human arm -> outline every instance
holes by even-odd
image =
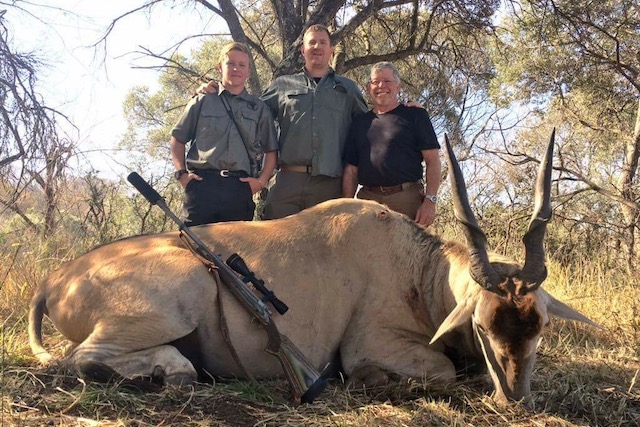
[[[353,123],[352,123],[345,143],[342,162],[344,165],[342,176],[342,197],[347,198],[354,198],[358,184],[358,167],[359,163],[358,148],[356,140],[356,136],[358,133],[356,129],[358,127]]]
[[[170,140],[170,147],[172,162],[176,171],[186,170],[185,159],[186,148],[184,143],[178,140],[172,136]],[[201,177],[193,173],[184,173],[177,179],[182,187],[185,188],[189,181],[193,179],[202,180]]]
[[[355,195],[358,183],[358,167],[347,163],[343,171],[342,182],[342,197],[349,198],[353,198]]]
[[[240,181],[249,183],[251,188],[252,194],[255,194],[267,185],[271,176],[276,165],[277,159],[277,151],[273,151],[265,153],[263,167],[260,176],[257,178],[250,177],[246,178],[240,178]]]
[[[278,156],[278,142],[273,118],[266,103],[259,101],[257,105],[261,106],[259,116],[256,136],[260,142],[260,146],[261,150],[264,155],[262,169],[259,177],[241,178],[241,181],[249,183],[253,194],[259,191],[267,185],[276,165]]]
[[[426,167],[426,178],[425,195],[437,195],[439,189],[441,176],[441,166],[438,149],[430,149],[421,151]],[[436,203],[426,198],[425,198],[417,211],[415,221],[421,225],[428,226],[434,222],[435,218]]]

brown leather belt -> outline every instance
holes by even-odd
[[[405,190],[421,186],[420,182],[408,182],[397,185],[393,186],[363,186],[364,189],[377,194],[386,195],[394,194]]]
[[[303,166],[301,165],[288,165],[284,164],[279,168],[283,171],[290,172],[304,173],[308,174],[312,174],[312,166],[310,165]]]

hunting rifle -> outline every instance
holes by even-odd
[[[234,268],[224,263],[219,256],[213,253],[169,208],[162,197],[136,172],[132,172],[126,179],[152,204],[160,207],[179,227],[180,231],[190,239],[190,244],[198,255],[214,265],[222,281],[247,311],[257,319],[266,331],[268,336],[268,342],[265,351],[279,359],[292,390],[292,400],[297,403],[311,403],[323,391],[327,384],[326,379],[315,370],[297,347],[283,334],[279,332],[264,301],[258,297],[236,273],[234,267],[263,293],[266,301],[270,302],[279,312],[286,312],[287,306],[276,298],[273,292],[267,290],[261,280],[257,280],[237,254],[233,254],[227,262],[232,264]]]

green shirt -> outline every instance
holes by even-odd
[[[334,177],[342,177],[343,163],[342,156],[350,125],[353,117],[368,110],[361,92],[356,83],[349,79],[335,74],[335,70],[331,69],[318,83],[304,72],[292,75],[281,76],[275,79],[263,94],[261,98],[269,107],[279,126],[280,162],[289,165],[312,165],[312,175],[324,175]]]
[[[172,131],[172,137],[183,143],[190,143],[186,159],[186,165],[189,170],[206,169],[214,169],[251,172],[249,154],[255,159],[261,159],[264,153],[278,150],[276,134],[273,119],[269,110],[259,98],[250,94],[245,90],[234,97],[220,85],[220,93],[194,96],[190,101]],[[248,152],[237,128],[221,101],[220,96],[226,96],[237,122],[243,129],[249,148]]]

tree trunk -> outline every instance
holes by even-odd
[[[618,183],[620,189],[625,200],[636,201],[638,196],[634,190],[633,184],[638,170],[638,163],[640,156],[640,100],[638,100],[638,107],[633,135],[625,145],[624,156],[624,161],[621,174]],[[637,255],[640,251],[640,210],[625,204],[621,204],[622,213],[625,221],[626,238],[625,238],[627,262],[629,269],[633,270],[639,267],[637,259]]]

